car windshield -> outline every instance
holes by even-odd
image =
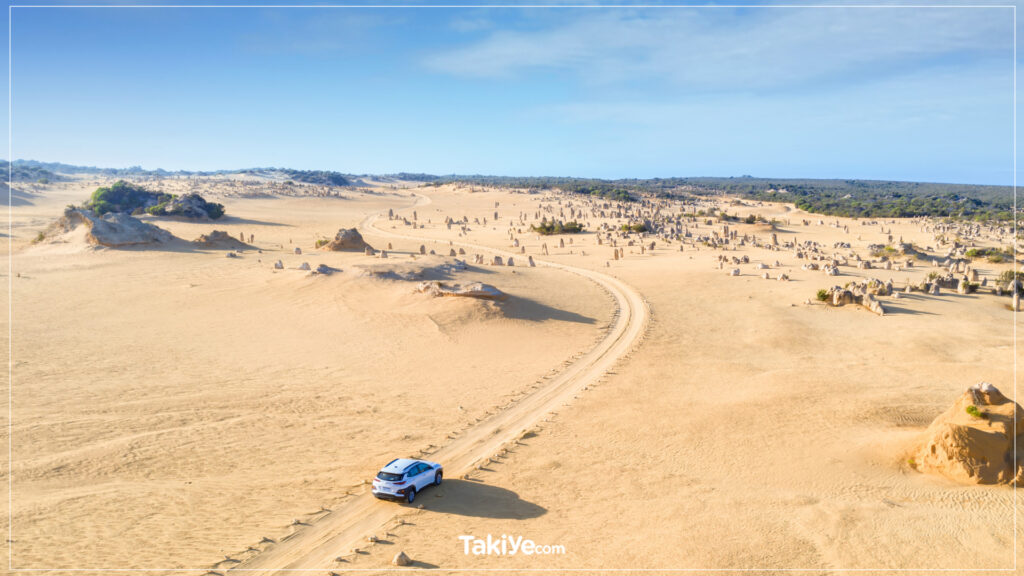
[[[378,474],[378,478],[385,481],[396,481],[401,480],[402,474],[391,473],[382,471]]]

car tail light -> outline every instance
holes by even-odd
[[[403,481],[399,481],[401,482],[392,482],[393,485],[400,486],[405,484],[407,482]]]

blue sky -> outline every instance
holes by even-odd
[[[1009,8],[475,8],[258,8],[13,8],[13,157],[93,165],[202,170],[262,166],[281,166],[361,173],[414,172],[608,177],[735,176],[862,178],[1005,184],[1012,183],[1013,13]]]

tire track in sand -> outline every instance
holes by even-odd
[[[617,309],[612,324],[601,341],[535,390],[462,432],[455,438],[429,455],[429,459],[443,463],[448,478],[459,478],[473,470],[479,461],[485,461],[532,429],[546,416],[566,404],[587,385],[596,382],[621,358],[628,354],[644,334],[649,312],[645,301],[639,292],[615,278],[595,271],[554,262],[535,260],[537,265],[554,268],[581,276],[599,285],[615,299]],[[231,567],[228,572],[255,571],[273,573],[301,570],[345,570],[335,559],[362,544],[368,535],[376,533],[405,509],[376,499],[368,490],[356,496],[312,523]],[[359,227],[376,235],[425,243],[447,241],[392,232],[372,226],[380,215],[371,215]],[[456,246],[504,256],[522,256],[505,250],[463,242],[452,242]],[[421,205],[422,195],[420,199],[413,205]]]

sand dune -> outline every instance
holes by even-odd
[[[531,385],[601,336],[611,311],[603,291],[584,280],[564,279],[553,271],[467,271],[459,280],[486,279],[519,299],[508,318],[481,302],[425,298],[409,283],[356,274],[362,254],[288,253],[296,227],[247,223],[263,253],[247,252],[236,260],[203,251],[118,251],[54,253],[45,246],[27,247],[15,255],[15,380],[14,470],[19,496],[15,504],[16,562],[28,566],[204,567],[267,536],[276,539],[287,533],[293,519],[346,500],[346,487],[356,486],[396,453],[407,454],[444,442],[446,435],[531,389]],[[303,214],[309,200],[296,200],[294,213],[283,203],[272,205],[272,213],[233,207],[250,222],[288,221],[290,214]],[[341,272],[316,278],[296,269],[302,261],[330,264]],[[161,223],[186,239],[209,231],[209,224]],[[591,321],[544,320],[545,311],[565,309]],[[331,213],[317,229],[337,228],[345,213]],[[273,271],[272,260],[284,260],[286,270]],[[571,295],[544,286],[569,287]]]
[[[747,245],[713,249],[706,244],[633,236],[613,247],[596,239],[600,224],[621,225],[621,218],[595,216],[577,197],[453,186],[305,195],[209,180],[201,193],[228,206],[228,216],[214,224],[150,219],[182,239],[216,230],[255,238],[237,258],[194,246],[163,250],[78,250],[74,242],[30,244],[67,203],[87,196],[87,182],[50,185],[15,210],[13,460],[15,567],[248,568],[386,569],[400,549],[420,568],[806,568],[818,574],[842,569],[1001,568],[1011,566],[1017,541],[1014,490],[1003,486],[970,486],[913,469],[909,462],[929,424],[974,383],[988,381],[1014,397],[1012,321],[1008,297],[948,290],[880,296],[886,316],[817,302],[816,291],[856,280],[891,279],[897,291],[940,271],[927,260],[897,271],[843,264],[836,278],[804,267],[791,251]],[[910,219],[872,223],[807,214],[786,205],[748,203],[729,210],[777,219],[776,225],[729,223],[738,234],[810,243],[867,257],[872,247],[899,237],[940,258],[934,234]],[[450,479],[410,507],[372,500],[363,483],[387,460],[424,451],[445,464]],[[546,556],[465,556],[458,535],[515,535],[565,547],[565,554]],[[510,296],[503,302],[431,297],[415,290],[422,280],[493,285]],[[353,226],[386,258],[314,249],[316,240]],[[520,224],[563,211],[589,223],[583,234],[542,237]],[[515,257],[516,266],[474,265],[472,255]],[[720,256],[748,256],[735,278],[717,263]],[[976,262],[981,278],[994,278],[1010,265]],[[695,236],[722,231],[700,219],[686,222]],[[311,275],[321,263],[336,272]]]

